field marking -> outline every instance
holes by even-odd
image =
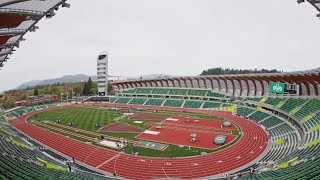
[[[116,158],[120,156],[123,152],[121,152],[117,154],[104,162],[97,166],[95,167],[99,169],[100,167],[106,164]]]
[[[89,154],[83,162],[85,163],[88,158],[89,157],[96,151],[100,148],[97,147],[96,149]]]
[[[146,130],[143,132],[141,133],[153,135],[157,135],[161,132],[156,131]]]
[[[168,118],[164,120],[175,121],[179,121],[179,119],[172,118]]]

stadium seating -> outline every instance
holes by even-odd
[[[29,161],[19,159],[18,157],[14,157],[6,155],[0,155],[1,160],[0,163],[0,171],[3,177],[10,179],[21,179],[25,180],[42,179],[48,179],[49,176],[51,180],[52,179],[77,179],[82,180],[97,179],[99,178],[96,178],[79,174],[60,171],[55,170],[51,169],[41,166]]]
[[[263,121],[261,121],[261,124],[268,128],[275,126],[281,123],[283,123],[283,121],[278,118],[274,116],[272,116]]]
[[[152,90],[152,94],[156,94],[163,95],[168,94],[169,90],[170,89],[159,88],[155,88]]]
[[[124,97],[120,97],[113,103],[126,104],[133,98]]]
[[[218,98],[223,98],[221,99],[227,98],[227,99],[231,97],[222,93],[214,92],[209,90],[201,89],[196,89],[184,88],[186,89],[178,88],[159,88],[147,87],[143,87],[145,88],[126,89],[123,90],[118,93],[122,94],[126,94],[124,95],[131,94],[135,94],[140,95],[138,94],[155,95],[167,95],[184,96],[199,97]]]
[[[237,115],[240,116],[244,117],[248,117],[259,123],[265,127],[269,133],[272,140],[276,142],[278,139],[279,143],[280,144],[276,144],[272,145],[270,150],[268,153],[260,162],[261,163],[280,160],[286,157],[295,150],[298,146],[298,139],[296,130],[292,128],[292,127],[282,120],[277,117],[261,111],[246,107],[238,107],[237,110]]]
[[[255,109],[244,107],[240,107],[238,108],[237,109],[237,115],[240,116],[244,117],[248,117],[248,115],[252,114],[255,110]]]
[[[21,116],[26,113],[29,112],[36,110],[42,109],[48,107],[46,106],[53,107],[57,105],[55,104],[51,104],[47,105],[42,105],[30,107],[22,107],[18,109],[16,109],[6,114],[6,116],[13,117],[17,117]]]
[[[186,89],[170,89],[169,94],[172,95],[187,95],[185,94],[189,91]]]
[[[249,101],[247,100],[253,101],[260,102],[262,98],[260,97],[247,97],[242,101]]]
[[[113,103],[119,98],[117,97],[110,97],[110,102]]]
[[[320,110],[320,100],[316,99],[314,99],[309,101],[294,115],[296,116],[300,119],[302,120],[305,117]]]
[[[134,92],[137,94],[150,94],[151,93],[153,89],[149,88],[136,88],[138,89]]]
[[[219,106],[222,107],[229,107],[234,105],[227,103],[223,103]]]
[[[261,111],[256,111],[256,112],[249,116],[249,118],[254,120],[258,122],[260,122],[260,121],[265,119],[270,116],[270,115]]]
[[[200,108],[203,102],[201,101],[193,101],[189,100],[191,101],[186,101],[183,107],[186,108]]]
[[[65,171],[51,169],[41,165],[35,163],[39,158],[47,162],[52,163],[56,163],[55,161],[42,154],[40,151],[26,145],[25,145],[15,133],[8,128],[6,128],[1,125],[0,128],[0,179],[29,180],[40,179],[76,179],[85,180],[102,179],[95,176],[91,176],[77,173],[73,173],[67,172],[67,168],[64,164]],[[58,155],[52,152],[51,151],[51,156]],[[18,136],[22,136],[21,134]]]
[[[266,102],[264,103],[275,106],[279,104],[280,102],[284,100],[285,99],[279,98],[268,98]]]
[[[285,103],[280,109],[282,110],[290,113],[291,111],[299,106],[300,106],[306,102],[308,100],[300,99],[299,99],[292,98],[288,99]]]
[[[140,104],[140,105],[144,104],[147,100],[146,98],[132,98],[132,100],[128,103],[131,104]]]
[[[165,100],[166,99],[158,99],[150,98],[146,101],[145,105],[146,105],[161,106]]]
[[[181,107],[184,101],[185,100],[177,100],[171,99],[167,99],[163,105],[164,106],[177,107]]]
[[[206,101],[203,106],[203,108],[217,108],[221,106],[221,103],[217,102],[210,102]]]
[[[27,112],[22,108],[14,111],[18,116],[24,115],[23,114]]]
[[[187,95],[196,96],[205,96],[206,95],[208,91],[206,90],[194,90],[190,89],[190,91],[189,89]]]
[[[318,157],[313,158],[315,159],[309,159],[308,161],[304,162],[301,163],[291,168],[279,169],[280,170],[269,171],[263,172],[260,174],[249,175],[241,177],[241,179],[248,180],[257,180],[261,179],[265,180],[282,179],[295,179],[316,180],[320,179],[320,168],[319,170],[320,158]]]
[[[46,108],[46,106],[44,105],[37,105],[39,106],[35,106],[35,109],[39,110],[40,109]]]
[[[319,112],[315,114],[314,114],[312,118],[308,120],[303,122],[303,125],[308,131],[314,127],[315,127],[320,124],[320,112]]]
[[[208,91],[207,96],[210,97],[214,97],[223,98],[226,96],[224,94],[216,93],[217,92]]]

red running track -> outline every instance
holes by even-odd
[[[64,154],[93,167],[99,167],[99,169],[113,174],[116,168],[117,175],[127,179],[138,179],[171,178],[180,178],[185,179],[207,177],[227,172],[245,165],[254,160],[264,151],[267,146],[267,136],[263,130],[257,125],[249,121],[234,116],[230,113],[226,113],[202,110],[146,106],[139,106],[135,105],[134,108],[149,108],[161,110],[189,111],[194,112],[215,115],[226,118],[237,124],[242,130],[243,134],[241,139],[233,146],[222,151],[200,156],[180,158],[155,158],[135,156],[127,154],[120,154],[117,152],[101,148],[96,146],[83,143],[54,133],[28,123],[24,120],[32,115],[44,111],[60,108],[60,107],[51,108],[28,113],[14,120],[10,121],[10,124],[31,137]],[[119,106],[133,107],[129,105],[116,105]],[[254,136],[258,137],[258,141],[253,139]],[[111,104],[98,104],[107,106]]]

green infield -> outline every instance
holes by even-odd
[[[113,132],[100,132],[99,129],[118,122],[122,122],[131,126],[134,126],[145,129],[152,127],[145,124],[150,121],[159,122],[158,120],[138,119],[132,120],[122,114],[127,111],[106,110],[106,108],[95,106],[94,107],[88,106],[86,107],[69,107],[45,111],[31,116],[26,120],[40,127],[61,135],[69,137],[79,141],[90,143],[94,145],[108,149],[110,148],[100,145],[95,141],[100,138],[99,134],[103,134],[117,138],[122,138],[136,142],[140,140],[134,138],[140,133],[131,133],[123,132],[119,133]],[[224,149],[225,147],[212,150],[196,148],[191,147],[168,144],[168,147],[163,151],[142,147],[137,147],[130,143],[121,150],[129,154],[139,154],[140,156],[157,157],[178,157],[195,156],[207,153],[210,153]],[[153,114],[163,117],[165,119],[174,116],[194,117],[212,120],[223,120],[223,119],[215,116],[205,115],[196,113],[184,112],[163,111],[159,111]],[[61,124],[50,123],[46,123],[47,121],[56,122],[57,120],[61,120]],[[75,125],[71,127],[68,126],[71,121]],[[97,122],[101,124],[100,128],[95,126]],[[232,144],[236,143],[236,141],[240,139],[239,135]],[[141,114],[145,112],[137,112]],[[236,130],[233,134],[237,134]]]
[[[106,126],[110,124],[115,123],[115,119],[123,114],[123,112],[117,111],[113,111],[102,109],[97,108],[77,107],[73,107],[69,108],[58,109],[42,112],[34,115],[28,118],[28,122],[30,120],[48,120],[54,122],[55,122],[59,119],[61,120],[61,124],[66,125],[67,125],[71,122],[74,122],[74,127],[94,132],[95,132],[99,129],[95,126],[96,123],[100,123],[102,127]]]

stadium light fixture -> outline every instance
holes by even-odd
[[[65,8],[70,8],[71,5],[68,3],[64,2],[63,4],[62,2],[62,7]]]
[[[299,4],[305,2],[305,0],[297,0],[298,5]]]
[[[30,28],[30,32],[34,32],[38,29],[40,28],[37,26],[32,26],[34,27]]]
[[[46,14],[46,18],[49,19],[56,15],[56,12],[55,14],[54,9],[52,9]]]

